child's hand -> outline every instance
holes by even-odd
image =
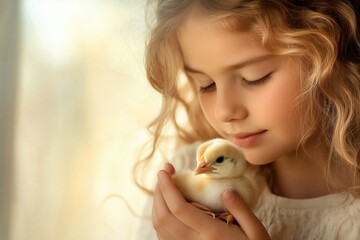
[[[241,227],[234,225],[229,225],[220,220],[213,218],[199,209],[188,203],[174,185],[170,175],[175,173],[174,169],[170,164],[166,164],[164,169],[158,173],[159,180],[155,190],[152,216],[154,227],[160,240],[175,240],[180,239],[197,240],[204,239],[208,240],[215,239],[233,239],[235,240],[244,239],[268,240],[270,237],[261,223],[247,206],[237,193],[230,191],[223,193],[223,199],[224,203],[228,210],[237,220]]]

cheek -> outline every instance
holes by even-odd
[[[261,94],[263,94],[262,102],[262,106],[264,117],[271,118],[275,122],[285,124],[289,124],[289,122],[298,121],[300,116],[296,109],[296,100],[300,93],[300,81],[296,78],[287,84],[275,84],[265,92]],[[279,81],[279,83],[283,83],[290,79],[284,79],[284,81]]]
[[[206,119],[208,122],[215,130],[218,134],[222,135],[222,131],[221,126],[219,122],[216,118],[215,113],[216,99],[216,95],[208,94],[205,95],[199,94],[199,98],[198,96],[200,106]]]
[[[200,106],[206,118],[211,125],[213,124],[214,120],[214,107],[216,103],[216,99],[210,96],[208,95],[210,94],[204,95],[200,93],[199,94],[198,98],[200,105]]]

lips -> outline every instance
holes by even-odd
[[[259,130],[261,131],[251,132],[243,132],[235,134],[233,136],[234,143],[241,147],[246,148],[252,147],[258,144],[258,143],[267,131],[268,130]]]
[[[235,137],[233,138],[239,139],[243,139],[247,138],[251,136],[257,135],[265,132],[267,130],[261,130],[261,131],[249,133],[239,133],[232,135]]]

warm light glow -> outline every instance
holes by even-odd
[[[150,140],[144,128],[158,112],[161,99],[146,81],[143,63],[145,25],[144,9],[145,1],[57,0],[24,0],[22,7],[22,31],[21,76],[19,87],[16,146],[16,197],[13,227],[13,239],[61,240],[66,239],[132,239],[138,219],[131,214],[121,199],[115,197],[101,203],[110,194],[124,195],[139,214],[146,198],[131,181],[131,170],[143,143]]]

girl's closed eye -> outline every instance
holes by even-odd
[[[216,89],[216,84],[208,77],[204,75],[200,74],[191,74],[187,73],[187,76],[192,80],[193,80],[198,87],[197,87],[199,92],[201,93],[205,93]]]
[[[206,86],[205,87],[199,86],[199,92],[202,93],[206,93],[208,92],[216,89],[216,85],[215,82],[212,83]]]
[[[258,86],[266,82],[271,76],[272,72],[269,73],[263,77],[260,78],[255,80],[248,80],[244,78],[242,78],[242,84],[245,86],[249,87],[254,86]]]
[[[265,83],[271,76],[272,72],[269,73],[265,75],[265,76],[255,80],[248,80],[244,78],[241,78],[242,84],[246,87],[260,86],[260,85]],[[206,93],[212,91],[216,89],[216,85],[214,81],[206,86],[202,87],[201,85],[199,88],[199,92],[202,93]]]

